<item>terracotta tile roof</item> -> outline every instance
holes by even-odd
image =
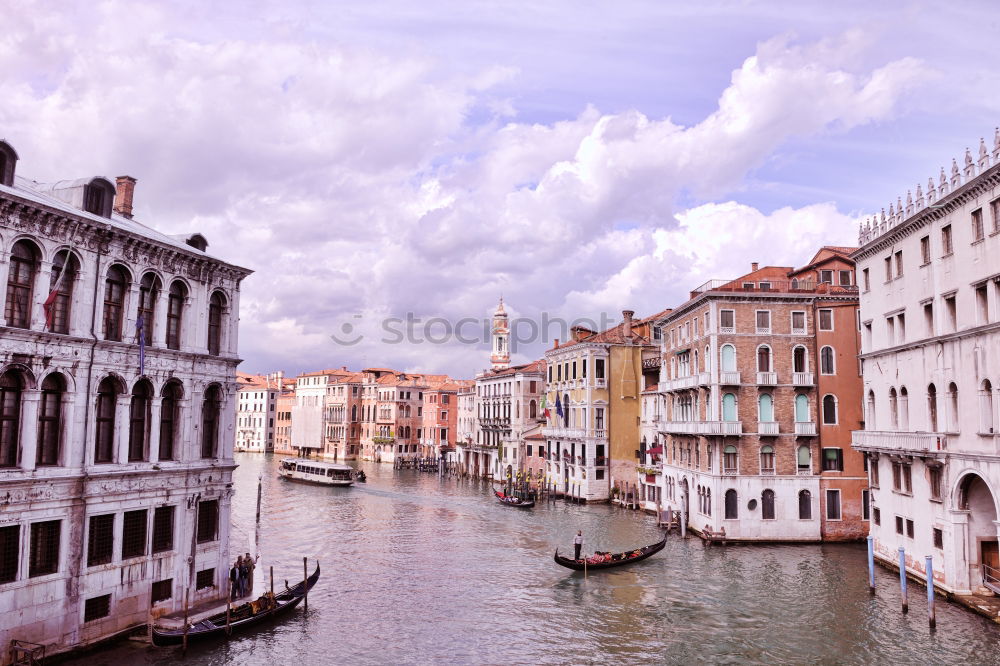
[[[657,392],[658,388],[658,384],[657,383],[653,383],[646,387],[642,392],[645,393],[653,393]]]
[[[624,344],[647,345],[652,343],[648,337],[635,332],[635,329],[642,325],[638,320],[632,320],[632,330],[626,333],[624,322],[602,332],[591,335],[580,340],[572,340],[561,344],[553,349],[564,349],[582,343],[615,344]]]

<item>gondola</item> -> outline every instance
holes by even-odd
[[[647,558],[663,549],[666,543],[666,537],[660,542],[627,552],[614,554],[603,553],[602,561],[594,561],[594,556],[587,560],[586,565],[584,561],[560,556],[557,549],[554,556],[554,561],[561,566],[576,570],[592,570],[616,567],[640,561]]]
[[[234,632],[269,619],[273,619],[295,607],[304,597],[303,581],[293,586],[275,594],[272,603],[270,591],[256,600],[232,607],[230,611],[229,631]],[[187,641],[226,636],[226,611],[190,625],[187,634]],[[184,626],[170,629],[159,628],[154,625],[152,629],[152,643],[157,646],[180,645],[184,639]],[[314,573],[307,578],[308,589],[313,589],[320,575],[320,568],[318,562]]]
[[[535,503],[534,500],[520,498],[513,496],[508,496],[501,492],[494,489],[494,493],[499,502],[505,505],[520,508],[528,508],[533,507]]]
[[[364,472],[365,471],[359,470],[356,473],[356,480],[361,483],[366,483],[366,476]]]

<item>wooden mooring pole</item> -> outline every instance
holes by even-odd
[[[227,596],[226,623],[226,632],[227,636],[231,636],[231,610],[232,590],[234,581],[230,579],[229,589],[229,593]]]
[[[867,556],[869,580],[869,591],[871,595],[874,595],[876,591],[875,585],[874,550],[874,537],[870,535],[867,538]]]
[[[304,610],[308,612],[308,578],[307,557],[303,557],[304,577],[303,581],[304,591]]]
[[[927,594],[928,616],[929,627],[932,629],[936,628],[935,599],[935,594],[933,572],[933,558],[929,555],[925,557],[925,567],[927,579]]]
[[[898,548],[899,562],[899,569],[902,603],[902,611],[904,614],[908,613],[908,598],[905,553],[905,548],[901,546]]]
[[[189,623],[188,621],[189,599],[189,590],[185,590],[184,607],[184,628],[182,642],[182,655],[186,657],[186,653],[188,640]]]

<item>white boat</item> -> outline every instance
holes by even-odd
[[[279,475],[287,479],[334,486],[349,486],[353,484],[355,478],[354,469],[347,465],[304,459],[291,458],[280,460]]]

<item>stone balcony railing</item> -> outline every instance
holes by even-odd
[[[711,372],[702,372],[697,374],[697,384],[701,386],[708,386],[711,382]]]
[[[736,371],[722,371],[720,374],[720,384],[725,385],[739,385],[741,382],[740,372]]]
[[[689,376],[681,377],[667,380],[665,388],[666,391],[672,391],[688,389],[695,387],[697,384],[697,375],[691,375]]]
[[[876,452],[913,452],[918,453],[942,451],[948,449],[948,437],[945,433],[926,432],[868,431],[853,431],[852,436],[852,446],[857,449]]]
[[[809,422],[795,422],[795,434],[798,436],[814,436],[817,434],[816,423],[811,421]]]
[[[813,386],[815,383],[813,373],[807,372],[793,372],[793,385],[800,387]]]
[[[779,422],[771,421],[769,422],[758,422],[758,435],[775,436],[779,434]]]
[[[777,372],[756,372],[756,383],[759,385],[770,385],[772,386],[777,384]]]
[[[692,434],[738,436],[742,434],[742,421],[661,421],[661,429],[665,432],[679,434]]]
[[[581,439],[586,436],[585,429],[581,428],[553,427],[543,427],[543,433],[546,437],[561,438],[572,438]]]

